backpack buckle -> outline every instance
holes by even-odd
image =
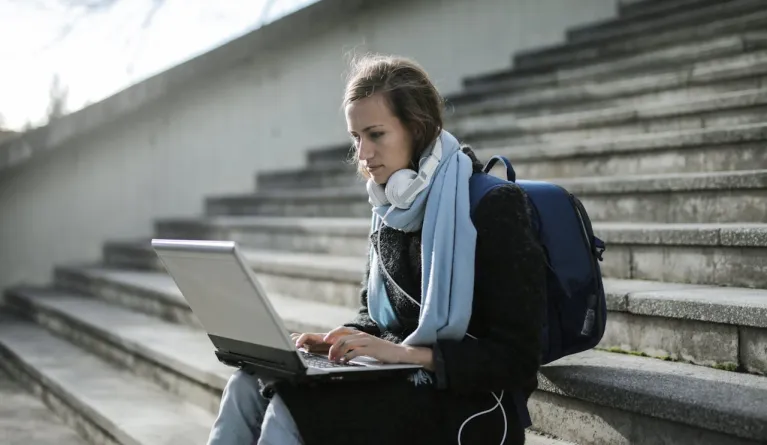
[[[595,255],[600,262],[604,261],[603,260],[603,254],[606,249],[606,245],[605,244],[602,240],[595,236],[593,237],[594,245],[594,251]]]

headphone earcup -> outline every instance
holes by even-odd
[[[393,173],[387,182],[385,189],[385,195],[389,203],[393,206],[402,209],[410,208],[411,202],[406,201],[411,197],[403,195],[411,185],[413,181],[418,175],[416,171],[409,169],[402,169]]]
[[[384,187],[380,185],[375,183],[372,179],[367,180],[366,188],[369,196],[369,200],[370,204],[374,207],[378,207],[390,204],[389,203]]]

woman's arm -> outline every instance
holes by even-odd
[[[465,338],[461,341],[440,341],[433,347],[433,359],[438,387],[464,392],[492,391],[522,386],[536,375],[540,360],[540,335],[546,301],[544,252],[531,232],[526,198],[519,186],[506,186],[490,191],[478,205],[474,218],[477,234],[474,303],[469,334],[477,335],[478,339]]]

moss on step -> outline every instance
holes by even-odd
[[[739,365],[735,363],[731,362],[726,362],[722,363],[717,363],[711,366],[714,368],[733,372],[739,372]]]
[[[598,347],[593,349],[614,353],[624,354],[656,359],[667,361],[696,364],[691,362],[677,359],[667,355],[659,356],[653,356],[641,351],[625,350],[619,347],[602,348]],[[730,362],[724,362],[722,363],[715,363],[712,365],[699,365],[732,372],[747,372],[736,363]]]

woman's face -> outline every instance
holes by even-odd
[[[345,111],[348,131],[354,140],[358,158],[360,164],[376,184],[385,184],[391,175],[400,169],[411,168],[410,162],[413,154],[413,139],[409,131],[391,111],[384,97],[379,93],[356,101],[346,106]]]

